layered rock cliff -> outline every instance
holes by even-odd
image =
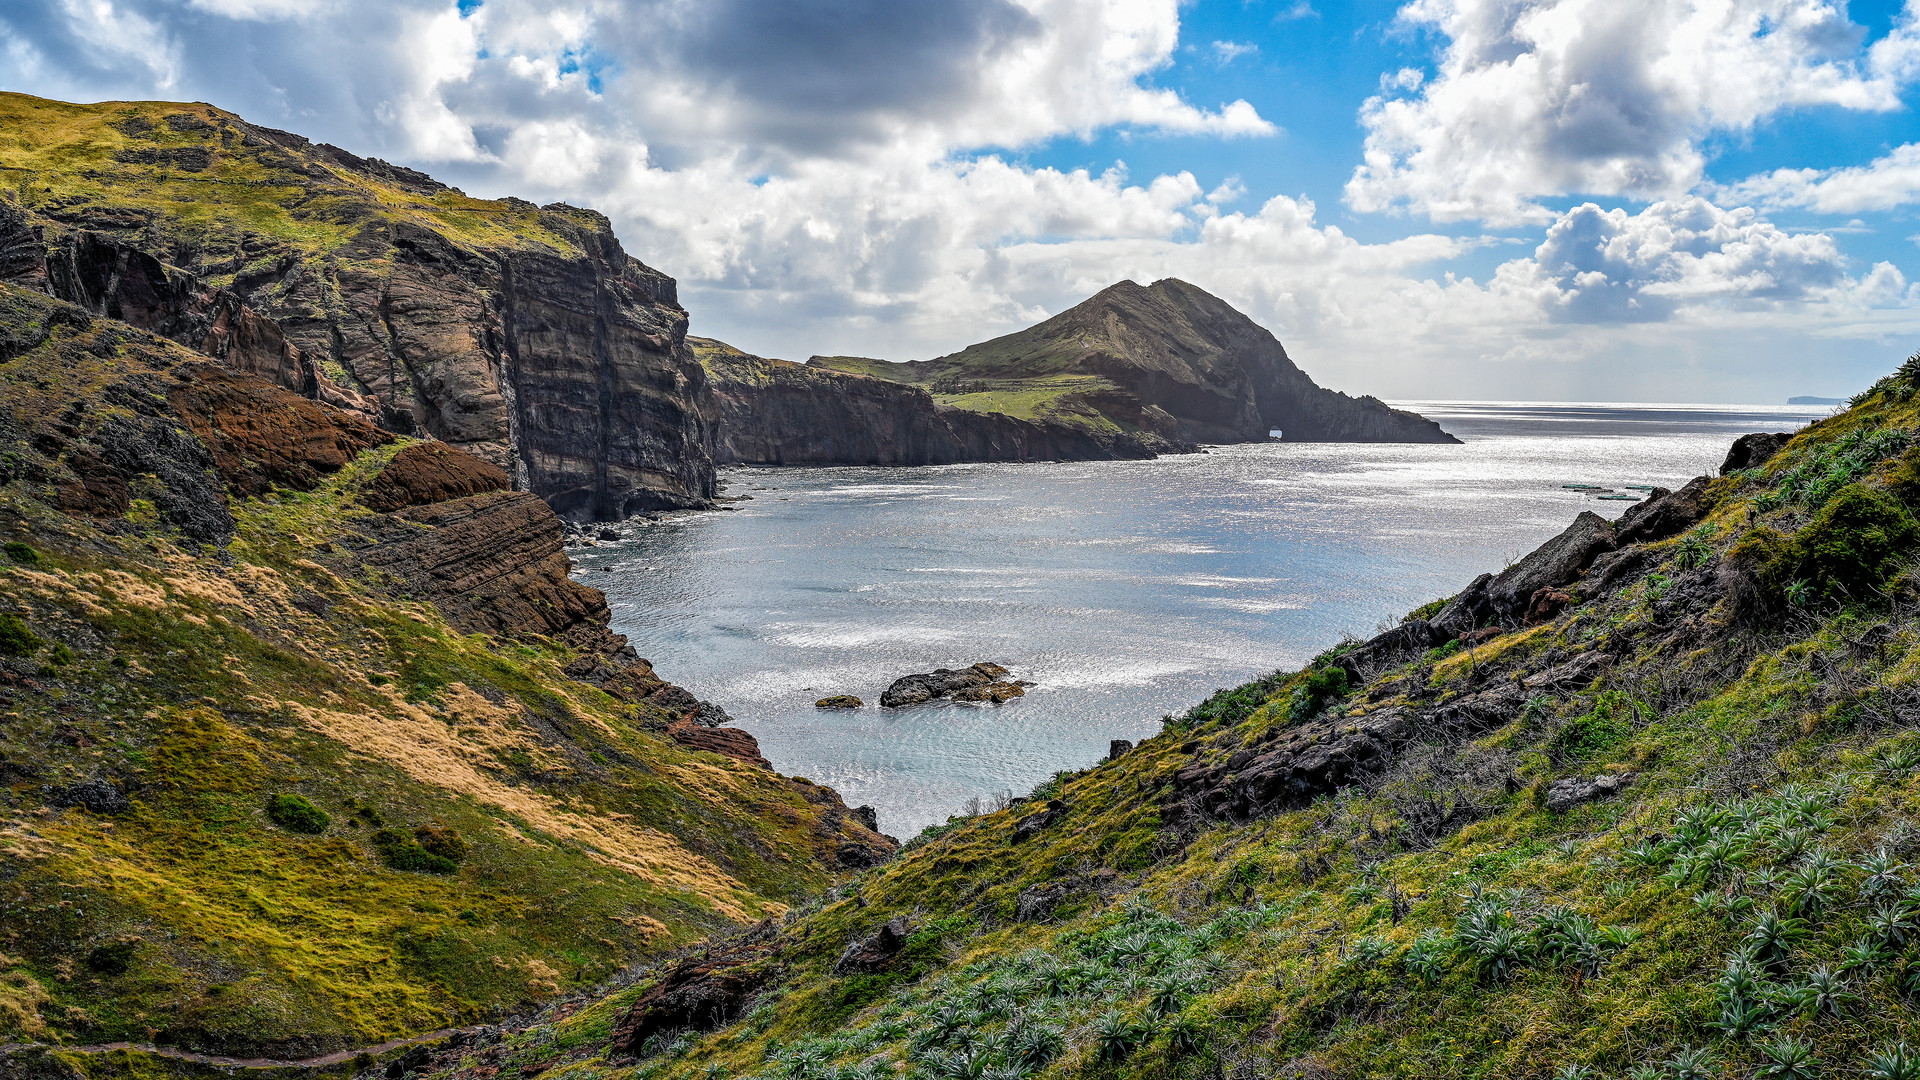
[[[1146,458],[1175,447],[1156,437],[1115,430],[1093,430],[1054,420],[1029,420],[992,412],[980,412],[939,404],[925,388],[819,366],[753,356],[711,339],[687,339],[707,372],[717,406],[713,453],[717,464],[794,465],[931,465],[970,462]]]
[[[209,106],[146,102],[80,106],[0,94],[0,120],[12,134],[0,158],[17,187],[0,201],[0,278],[169,337],[307,396],[364,412],[392,431],[429,434],[492,462],[568,517],[617,518],[640,510],[706,506],[712,497],[711,402],[701,368],[684,345],[686,319],[672,279],[625,254],[604,216],[574,207],[472,199],[419,173],[253,124]]]

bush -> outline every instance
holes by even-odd
[[[468,847],[464,841],[453,829],[440,826],[422,826],[415,829],[415,840],[424,850],[457,863],[463,861],[467,857]]]
[[[1859,428],[1828,442],[1817,444],[1803,453],[1795,466],[1777,477],[1773,489],[1761,495],[1757,501],[1764,510],[1788,503],[1795,503],[1816,509],[1876,468],[1881,461],[1906,450],[1914,442],[1914,432],[1901,429],[1873,429]]]
[[[24,620],[17,615],[7,614],[0,614],[0,655],[23,656],[31,655],[44,645],[44,641],[32,632]]]
[[[1579,761],[1590,759],[1623,742],[1632,735],[1633,704],[1622,691],[1608,691],[1599,695],[1591,711],[1573,719],[1552,740],[1552,748],[1566,760]]]
[[[1848,599],[1863,600],[1876,595],[1899,568],[1901,560],[1920,543],[1920,525],[1894,498],[1860,484],[1852,484],[1838,492],[1789,542],[1768,568],[1775,583],[1804,583],[1808,602]]]
[[[1332,700],[1344,698],[1348,693],[1348,674],[1344,668],[1329,665],[1312,670],[1304,681],[1294,689],[1290,702],[1290,718],[1295,721],[1303,720],[1316,714]]]
[[[130,969],[132,960],[140,943],[134,939],[123,939],[94,948],[86,958],[85,963],[88,970],[101,975],[114,976],[123,975]]]
[[[399,871],[451,874],[458,870],[458,862],[454,859],[427,849],[416,839],[416,835],[396,829],[387,828],[375,832],[371,839],[386,866]]]
[[[274,794],[267,801],[267,813],[271,820],[290,831],[312,835],[324,832],[331,824],[330,817],[305,797],[297,794]]]
[[[14,562],[24,565],[33,565],[41,562],[41,555],[31,546],[21,541],[14,541],[4,544],[5,554]]]

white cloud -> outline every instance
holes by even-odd
[[[1212,43],[1212,48],[1219,63],[1228,65],[1240,57],[1260,52],[1258,45],[1253,43],[1243,43],[1226,40],[1217,40]]]
[[[1293,4],[1286,8],[1277,15],[1275,21],[1277,22],[1319,17],[1319,13],[1313,8],[1308,0],[1297,0]]]
[[[1909,143],[1863,166],[1829,169],[1781,169],[1752,177],[1724,189],[1725,197],[1754,201],[1773,208],[1803,208],[1833,214],[1886,210],[1920,201],[1920,143]]]
[[[1402,23],[1443,33],[1449,41],[1434,76],[1406,93],[1391,85],[1364,105],[1365,159],[1346,188],[1347,202],[1363,212],[1405,208],[1443,220],[1479,219],[1498,224],[1543,223],[1553,216],[1537,199],[1571,194],[1660,198],[1684,194],[1701,183],[1704,164],[1698,141],[1710,132],[1741,132],[1786,108],[1819,105],[1882,111],[1900,108],[1899,90],[1920,71],[1920,16],[1910,0],[1891,34],[1862,52],[1862,30],[1847,19],[1844,4],[1827,0],[1414,0],[1399,11]]]

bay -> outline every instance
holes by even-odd
[[[1733,438],[1753,430],[1791,431],[1830,409],[1541,403],[1409,402],[1465,441],[1459,446],[1252,443],[1148,461],[865,468],[728,469],[723,477],[735,508],[627,525],[631,540],[574,551],[578,578],[607,592],[616,628],[668,679],[723,707],[755,735],[777,770],[835,786],[850,805],[876,806],[883,830],[905,838],[953,813],[970,797],[1029,790],[1057,770],[1084,767],[1103,756],[1111,739],[1139,740],[1214,690],[1301,663],[1348,635],[1367,637],[1414,609],[1520,557],[1588,509],[1614,519],[1632,503],[1564,486],[1586,484],[1638,496],[1628,485],[1673,487],[1717,468]],[[1037,685],[1007,705],[942,704],[882,711],[879,693],[900,674],[993,661]],[[857,712],[820,711],[814,700],[849,693],[869,702]]]

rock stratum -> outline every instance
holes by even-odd
[[[645,510],[707,506],[713,497],[712,396],[684,340],[687,321],[672,279],[626,254],[603,215],[565,205],[472,199],[420,173],[258,125],[206,105],[144,102],[74,105],[0,93],[0,122],[9,132],[0,161],[14,187],[0,207],[0,279],[164,336],[307,397],[361,413],[390,432],[431,436],[488,461],[566,516],[583,520],[617,518]]]
[[[203,351],[33,289],[0,282],[0,894],[0,1044],[141,1042],[202,1053],[300,1058],[470,1023],[540,1003],[727,928],[750,925],[895,852],[869,808],[850,809],[831,789],[774,774],[752,736],[655,670],[611,629],[604,595],[570,579],[562,518],[536,493],[512,490],[508,471],[444,441],[424,441],[382,428],[380,411],[326,403],[283,385],[282,373],[232,369]],[[0,1075],[41,1076],[43,1071],[0,1047]]]
[[[1527,556],[1414,610],[1389,629],[1210,697],[1084,769],[1056,774],[1024,796],[983,799],[908,842],[900,856],[795,918],[707,948],[572,1017],[540,1017],[497,1040],[424,1054],[419,1076],[471,1080],[506,1072],[694,1078],[727,1075],[1199,1078],[1786,1076],[1896,1076],[1912,1062],[1920,892],[1920,356],[1837,415],[1798,432],[1743,438],[1726,472],[1653,492],[1615,521],[1581,513],[1556,534],[1526,536]]]

